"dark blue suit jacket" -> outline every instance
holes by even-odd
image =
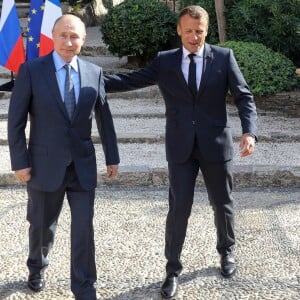
[[[230,160],[233,155],[233,144],[227,118],[226,103],[226,97],[229,89],[238,109],[242,127],[242,133],[250,133],[257,136],[256,120],[257,116],[255,104],[251,93],[238,66],[232,50],[205,44],[204,53],[203,73],[197,97],[194,99],[188,87],[181,70],[182,58],[182,48],[160,52],[150,65],[138,71],[127,74],[118,74],[105,77],[105,86],[106,92],[126,91],[156,84],[158,85],[165,101],[166,111],[166,152],[167,160],[180,163],[185,161],[192,152],[196,136],[199,148],[204,158],[209,161],[223,161]]]
[[[78,59],[80,79],[80,90],[78,102],[73,118],[69,120],[58,86],[55,71],[55,67],[51,54],[26,63],[22,65],[17,77],[10,101],[8,117],[8,137],[12,169],[16,170],[32,167],[32,179],[27,183],[30,187],[44,191],[55,191],[63,181],[67,164],[71,153],[79,181],[82,187],[87,190],[95,188],[97,179],[95,149],[91,139],[92,116],[94,112],[102,142],[107,165],[119,164],[119,157],[115,131],[108,104],[105,100],[105,93],[103,87],[103,74],[101,68],[88,62]],[[30,129],[28,147],[26,143],[25,131],[28,115],[30,119]]]

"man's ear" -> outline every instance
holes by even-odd
[[[177,24],[177,32],[178,36],[181,36],[181,28],[179,24]]]
[[[206,28],[206,31],[205,38],[208,34],[208,28]]]

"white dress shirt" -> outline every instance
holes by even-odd
[[[199,88],[201,80],[203,65],[203,59],[204,49],[204,45],[196,52],[195,53],[194,60],[196,64],[196,78],[197,88],[199,91]],[[182,66],[181,65],[182,72],[187,83],[188,83],[188,79],[189,67],[190,60],[188,56],[191,53],[184,47],[183,47]]]
[[[62,95],[62,100],[64,97],[64,86],[66,74],[66,70],[65,70],[64,66],[66,63],[58,54],[55,50],[53,53],[53,58],[56,71],[56,74],[57,80],[61,95]],[[76,105],[78,102],[79,93],[80,89],[80,81],[78,69],[77,56],[75,56],[70,63],[71,67],[71,78],[73,82],[74,86],[75,96]]]

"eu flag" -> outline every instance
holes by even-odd
[[[26,60],[28,61],[33,59],[39,56],[40,40],[41,25],[42,23],[44,8],[44,0],[31,0],[30,6],[30,10],[28,18],[27,38],[26,49]]]

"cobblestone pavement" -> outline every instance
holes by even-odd
[[[283,189],[271,190],[245,189],[235,191],[236,207],[236,233],[237,237],[236,256],[239,270],[233,279],[223,279],[218,272],[219,258],[215,249],[215,232],[212,211],[208,204],[206,192],[200,189],[196,192],[195,201],[188,229],[188,233],[182,256],[184,267],[180,280],[180,287],[177,299],[184,300],[230,300],[234,299],[299,300],[300,290],[300,189]],[[160,299],[159,288],[163,279],[165,261],[163,252],[164,238],[164,226],[167,209],[167,188],[140,187],[136,188],[119,188],[111,186],[100,186],[97,190],[97,197],[94,220],[98,276],[97,289],[99,300],[153,300]],[[64,205],[60,218],[54,247],[49,256],[50,264],[46,274],[46,289],[36,295],[26,288],[27,271],[25,263],[28,245],[27,231],[29,224],[25,221],[26,205],[26,188],[9,186],[0,188],[0,219],[1,225],[0,268],[0,299],[7,300],[35,299],[64,300],[73,299],[69,286],[69,239],[70,217],[68,205]]]

